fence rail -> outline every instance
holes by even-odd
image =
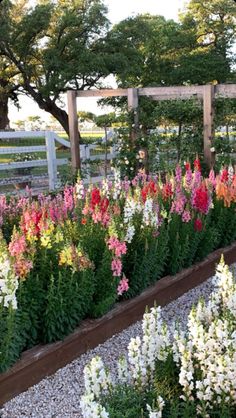
[[[0,146],[0,156],[5,156],[9,155],[22,154],[46,153],[46,157],[24,161],[13,161],[0,163],[0,172],[6,172],[6,176],[0,179],[0,186],[4,186],[21,182],[32,181],[39,182],[46,179],[48,180],[49,190],[52,191],[60,186],[60,179],[58,175],[58,167],[68,165],[70,161],[69,158],[57,158],[56,156],[58,143],[69,150],[70,150],[71,146],[70,142],[58,136],[55,132],[49,131],[33,131],[29,132],[23,131],[11,132],[0,132],[0,140],[8,141],[6,146]],[[106,163],[116,156],[116,151],[114,147],[107,147],[107,153],[102,150],[102,154],[98,149],[98,145],[91,144],[89,145],[80,145],[80,150],[82,163],[82,167],[87,170],[85,181],[86,183],[102,181],[103,175],[93,177],[89,168],[89,161],[98,161],[106,160]],[[11,148],[10,141],[18,139],[20,140],[28,138],[44,138],[46,144],[44,145],[15,146],[15,142]],[[42,167],[47,167],[47,174],[25,174],[19,177],[19,170],[26,171],[28,169],[39,168]],[[111,131],[107,133],[107,138],[103,137],[99,143],[103,144],[113,136],[113,132]],[[9,170],[15,170],[14,176],[10,177],[8,176]]]

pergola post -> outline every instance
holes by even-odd
[[[204,158],[208,168],[212,168],[214,164],[215,160],[215,154],[211,152],[212,142],[214,135],[214,105],[215,89],[215,85],[204,85],[203,88],[203,124],[204,146]]]
[[[80,170],[81,166],[80,161],[80,153],[79,138],[78,125],[77,106],[76,99],[77,95],[76,91],[70,90],[67,93],[68,110],[69,132],[69,137],[71,145],[71,153],[72,169],[74,173],[75,175],[79,169]]]
[[[129,111],[133,111],[134,119],[133,128],[131,132],[131,140],[134,142],[137,136],[137,133],[139,125],[138,105],[138,89],[136,88],[129,88],[127,89],[128,109]]]

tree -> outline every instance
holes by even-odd
[[[235,63],[235,54],[231,51],[236,39],[236,4],[231,0],[190,0],[186,8],[180,16],[184,33],[195,33],[195,46],[194,51],[203,57],[207,57],[207,63],[203,66],[205,67],[210,65],[210,69],[204,68],[205,72],[212,74],[210,81],[216,80],[220,83],[235,80],[235,72],[232,67]]]
[[[39,0],[37,6],[31,7],[29,1],[21,0],[14,2],[4,0],[0,7],[0,25],[1,29],[0,40],[0,57],[6,61],[8,65],[13,66],[16,74],[14,80],[15,84],[19,86],[20,91],[31,97],[36,101],[40,108],[48,112],[56,118],[68,134],[68,115],[61,105],[61,95],[69,88],[81,90],[98,85],[101,78],[110,74],[109,59],[104,43],[104,37],[108,28],[108,21],[106,17],[106,9],[101,0],[60,0],[56,2],[52,0]]]
[[[124,87],[131,86],[135,87],[179,85],[188,84],[203,84],[215,81],[222,82],[234,80],[233,54],[230,54],[231,46],[235,39],[235,6],[231,0],[215,0],[201,1],[194,0],[189,4],[189,8],[181,15],[181,22],[177,23],[172,20],[167,20],[161,16],[139,15],[133,18],[129,18],[115,25],[110,32],[110,41],[115,51],[120,51],[120,44],[126,57],[126,65],[121,58],[121,65],[117,67],[117,80],[119,85]],[[194,15],[194,8],[190,5],[198,2],[200,9],[199,13]],[[205,9],[205,14],[201,19],[200,10]],[[215,14],[213,18],[211,17],[212,9]],[[214,41],[211,34],[214,30]],[[215,4],[214,8],[208,5]],[[209,7],[204,9],[206,3]]]

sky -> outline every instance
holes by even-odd
[[[163,15],[165,18],[177,20],[179,10],[183,8],[187,0],[104,0],[104,1],[108,8],[108,18],[113,24],[130,16],[133,16],[137,14],[148,13],[155,15]],[[31,99],[27,97],[21,96],[20,99],[20,111],[11,103],[9,107],[9,113],[10,123],[12,124],[17,120],[25,119],[29,116],[39,115],[45,121],[49,120],[50,116],[47,112],[40,110],[37,104]],[[97,114],[104,113],[104,109],[99,109],[96,104],[96,100],[92,98],[85,99],[78,99],[78,109],[93,112]]]

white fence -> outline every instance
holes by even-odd
[[[14,176],[12,177],[6,176],[0,179],[0,186],[4,186],[20,182],[33,181],[38,182],[43,179],[48,179],[49,189],[51,192],[60,186],[60,179],[58,176],[58,166],[67,165],[69,164],[69,158],[57,158],[56,155],[57,148],[56,143],[60,144],[69,149],[70,147],[70,142],[61,138],[55,133],[51,131],[33,131],[29,132],[23,131],[18,131],[16,132],[0,132],[0,140],[8,140],[9,146],[0,146],[0,155],[15,154],[26,154],[41,152],[46,152],[46,159],[36,159],[28,161],[16,161],[0,163],[0,172],[4,171],[22,169],[41,167],[47,167],[47,174],[34,175]],[[107,147],[109,150],[106,155],[97,152],[98,145],[92,145],[80,145],[80,150],[82,166],[87,168],[85,183],[100,181],[103,177],[102,175],[92,177],[89,166],[89,161],[102,160],[106,159],[108,161],[112,159],[117,155],[114,147]],[[10,145],[12,139],[41,138],[45,138],[45,145],[15,146]],[[113,135],[112,131],[108,132],[107,139],[110,139]],[[105,143],[105,138],[102,138],[101,143]]]

